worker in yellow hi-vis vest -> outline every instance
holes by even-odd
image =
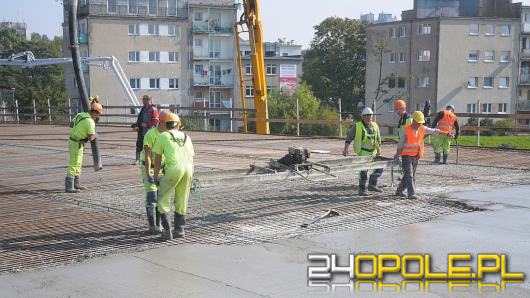
[[[162,240],[171,240],[173,237],[180,238],[184,237],[184,233],[185,215],[187,211],[187,205],[191,187],[193,172],[193,158],[195,154],[191,140],[189,136],[179,130],[181,122],[179,116],[175,114],[170,114],[166,119],[166,125],[167,131],[159,135],[152,150],[155,154],[155,158],[154,181],[159,181],[160,184],[159,189],[158,210],[161,216],[161,222],[164,229],[162,236]],[[170,213],[172,205],[172,200],[174,204],[174,229],[175,235],[171,232],[170,217]],[[159,171],[161,167],[162,155],[165,159],[164,176],[159,180]]]
[[[81,172],[83,161],[84,146],[86,142],[94,141],[95,137],[95,128],[96,124],[99,120],[101,114],[103,114],[103,106],[97,102],[97,97],[91,104],[89,112],[78,113],[73,119],[70,125],[72,128],[69,138],[69,164],[65,181],[65,192],[70,193],[76,193],[80,190],[85,190],[86,188],[79,183],[79,176]]]

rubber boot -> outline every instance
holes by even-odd
[[[88,188],[80,184],[79,177],[80,176],[75,176],[74,179],[74,188],[80,190],[85,190]]]
[[[161,220],[162,225],[164,229],[164,231],[161,235],[161,239],[164,241],[168,241],[173,239],[173,237],[171,229],[171,225],[170,221],[169,212],[168,213],[162,214],[160,214]]]
[[[184,215],[181,215],[175,212],[174,215],[174,237],[177,238],[184,238],[185,235],[183,227],[185,224],[185,219]]]
[[[446,164],[447,164],[448,156],[448,154],[444,153],[443,154],[443,162],[441,163]]]
[[[434,162],[435,163],[439,164],[440,162],[440,153],[435,153],[435,157]]]
[[[79,191],[79,190],[74,188],[74,177],[69,177],[68,175],[65,179],[65,192],[68,193],[78,193]]]
[[[368,196],[368,194],[366,192],[366,180],[359,180],[359,196]]]
[[[155,224],[155,213],[156,215],[155,208],[157,207],[152,206],[148,206],[147,208],[146,206],[146,211],[149,227],[149,234],[155,235],[159,233],[160,231],[158,226],[156,225]]]
[[[368,189],[370,191],[377,192],[379,193],[383,191],[379,188],[377,186],[378,180],[377,182],[377,177],[372,175],[369,180]]]
[[[163,228],[161,224],[161,215],[158,210],[159,209],[155,208],[156,211],[155,216],[155,224],[157,228],[158,226],[159,232],[161,232],[163,231]]]

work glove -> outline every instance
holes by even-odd
[[[154,176],[148,175],[147,177],[147,181],[150,183],[155,183],[155,181],[153,177]]]

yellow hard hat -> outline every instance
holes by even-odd
[[[165,118],[165,121],[168,122],[176,122],[180,123],[180,118],[177,114],[173,113],[168,114]]]
[[[99,113],[99,114],[103,114],[103,106],[99,103],[95,102],[91,104],[90,109],[91,111],[95,111]]]
[[[412,114],[412,118],[415,122],[423,124],[424,122],[425,124],[425,119],[424,114],[420,111],[416,111]]]

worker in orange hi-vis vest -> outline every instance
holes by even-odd
[[[425,121],[424,114],[420,111],[415,111],[412,115],[413,123],[404,127],[404,134],[401,134],[395,157],[397,160],[401,155],[404,175],[396,191],[396,196],[405,197],[404,190],[407,189],[407,197],[410,199],[415,199],[419,198],[415,194],[415,174],[419,159],[424,155],[424,139],[425,135],[449,135],[451,138],[451,133],[446,133],[438,129],[433,129],[429,128],[424,125]]]
[[[452,133],[454,127],[455,131],[454,137],[456,141],[458,137],[460,132],[457,116],[453,113],[455,109],[453,105],[448,105],[444,111],[439,112],[433,122],[432,128],[437,128],[442,131],[446,133]],[[440,163],[440,158],[443,153],[443,159],[442,163],[446,165],[448,159],[450,150],[451,140],[447,135],[434,136],[433,143],[433,147],[435,155],[434,163]]]

